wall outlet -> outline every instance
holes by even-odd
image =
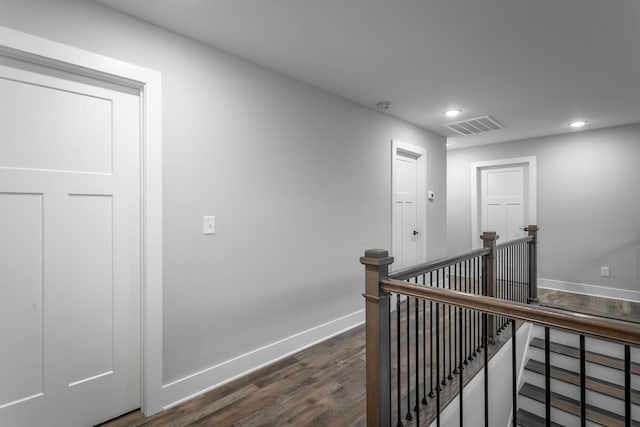
[[[215,234],[215,216],[204,216],[203,234],[206,235],[210,235]]]
[[[606,266],[601,266],[601,276],[604,277],[610,277],[610,268]]]

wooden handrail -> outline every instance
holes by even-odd
[[[511,247],[516,246],[523,243],[527,243],[533,240],[533,236],[525,236],[523,237],[507,241],[503,243],[499,244],[496,245],[496,250],[499,250]]]
[[[439,259],[437,260],[415,265],[390,273],[388,277],[397,280],[404,280],[434,271],[440,268],[459,263],[478,257],[488,255],[490,251],[486,248],[482,248],[457,256]]]
[[[384,291],[420,298],[455,306],[534,323],[583,335],[590,336],[634,346],[640,346],[640,325],[616,320],[579,313],[558,311],[537,306],[455,291],[442,288],[415,285],[392,279],[381,280],[381,286]]]

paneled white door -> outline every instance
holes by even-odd
[[[500,238],[499,242],[505,241],[524,236],[525,219],[524,170],[523,166],[510,167],[487,168],[481,170],[481,223],[483,231],[496,231]]]
[[[7,59],[0,59],[0,426],[90,426],[140,407],[140,283],[141,271],[140,222],[140,101],[138,93],[105,83]]]
[[[393,192],[393,228],[392,232],[394,237],[392,252],[395,258],[394,269],[399,269],[417,264],[419,260],[420,250],[421,228],[418,224],[418,162],[417,158],[407,153],[399,152],[395,154]]]

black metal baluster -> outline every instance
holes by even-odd
[[[521,297],[523,297],[523,302],[529,304],[529,295],[531,295],[531,288],[532,284],[530,280],[531,278],[531,274],[529,271],[531,268],[531,264],[529,263],[529,259],[531,256],[529,252],[531,249],[530,245],[527,242],[527,249],[525,255],[524,261],[526,266],[525,271],[525,278],[527,285],[525,290],[525,294]]]
[[[426,300],[422,299],[422,310],[423,314],[422,319],[423,320],[422,327],[423,335],[422,333],[423,345],[423,352],[422,350],[423,358],[423,394],[422,405],[428,405],[427,396],[427,367],[426,338],[427,334],[426,323]],[[423,285],[426,285],[426,274],[423,274],[422,279]]]
[[[631,427],[632,423],[631,412],[631,363],[630,348],[629,344],[624,346],[625,358],[625,369],[624,373],[625,377],[625,427]]]
[[[402,427],[403,425],[401,418],[401,338],[401,298],[399,294],[397,294],[396,313],[396,337],[397,345],[396,349],[397,353],[397,418],[397,427]]]
[[[521,259],[520,264],[521,265],[520,272],[520,286],[521,290],[520,297],[520,302],[526,303],[526,294],[527,296],[525,282],[526,278],[524,264],[525,266],[526,252],[526,243],[523,243],[520,247],[520,254]]]
[[[522,272],[521,263],[521,247],[519,244],[515,249],[516,253],[516,257],[515,274],[515,278],[514,280],[517,287],[516,298],[515,296],[515,300],[521,302],[522,293],[521,292],[522,288],[521,283],[521,270]]]
[[[393,370],[392,365],[392,336],[393,334],[392,329],[393,325],[392,318],[392,311],[393,305],[392,296],[390,296],[389,299],[388,324],[389,326],[388,343],[389,355],[388,374],[389,382],[389,406],[392,407],[392,384],[391,384],[393,376],[392,374]],[[392,412],[389,415],[389,426],[392,421]]]
[[[580,334],[580,397],[580,409],[581,427],[586,427],[586,363],[585,336]]]
[[[503,289],[502,282],[505,280],[501,280],[498,272],[496,272],[497,277],[496,278],[496,298],[503,299]],[[496,329],[497,327],[496,335],[500,334],[502,330],[503,316],[496,316]],[[498,251],[498,263],[500,262],[500,255]],[[500,265],[498,264],[497,267],[499,272]]]
[[[410,349],[410,299],[407,295],[406,300],[407,309],[406,336],[407,341],[406,346],[407,373],[407,413],[405,417],[406,420],[411,421],[413,418],[411,411],[411,407],[410,400],[411,399],[410,388],[411,383],[410,378],[411,378],[410,357],[411,350]]]
[[[550,331],[548,327],[545,327],[545,414],[546,426],[549,427],[551,426],[551,406],[550,401],[551,397],[550,378]]]
[[[439,304],[440,303],[436,302],[436,313],[435,311],[436,319],[436,378],[439,378],[440,372],[440,335],[439,308]],[[438,427],[440,426],[440,387],[441,386],[437,385],[436,390],[436,418]],[[438,280],[438,273],[436,276]]]
[[[480,333],[481,325],[480,312],[476,311],[475,314],[476,320],[475,318],[476,326],[476,347],[473,354],[475,358],[477,354],[481,352]],[[481,275],[481,265],[484,263],[479,259],[476,266],[477,272],[477,278],[475,286],[475,293],[480,296],[480,290],[481,282],[483,279]]]
[[[513,427],[517,427],[517,386],[517,357],[516,328],[516,324],[515,319],[511,319],[512,350],[512,415],[512,423]]]
[[[486,277],[486,273],[484,269],[484,262],[480,262],[478,267],[480,279],[478,283],[478,295],[486,295],[486,289],[485,283]],[[483,325],[482,314],[479,312],[477,312],[478,320],[478,353],[482,353],[483,341],[484,343],[482,333],[487,331],[482,331]]]
[[[518,290],[521,290],[521,260],[522,262],[521,253],[521,244],[516,247],[517,260],[516,273],[516,281],[518,288]],[[522,295],[519,291],[518,296],[518,301],[522,301],[521,296],[522,298]]]
[[[429,397],[435,397],[434,388],[434,376],[433,351],[436,345],[434,345],[433,322],[434,315],[433,306],[433,301],[429,300],[430,314],[430,360],[429,364],[430,370],[430,388]],[[430,275],[430,286],[433,286],[433,270],[429,273]],[[436,379],[436,387],[437,385],[437,376]]]
[[[419,379],[419,339],[419,301],[417,297],[415,300],[415,359],[416,366],[415,387],[415,405],[414,410],[418,417],[417,424],[419,424],[420,401],[419,392],[420,394]],[[417,286],[418,280],[417,276],[414,281]]]
[[[471,337],[469,323],[469,309],[464,309],[464,330],[465,340],[464,338],[465,347],[463,362],[464,365],[468,365],[468,358],[470,355],[470,347],[471,349],[470,341]],[[469,266],[472,260],[466,260],[465,263],[465,269],[464,292],[468,294],[469,288]]]
[[[517,283],[514,288],[512,300],[515,301],[522,302],[522,298],[525,294],[525,289],[523,280],[524,278],[524,264],[521,262],[525,259],[522,258],[524,246],[522,246],[527,244],[523,243],[522,245],[518,246],[520,253],[520,259],[518,262],[518,267],[519,275]]]
[[[463,415],[464,411],[463,400],[463,392],[464,388],[463,377],[463,368],[461,364],[460,368],[458,382],[459,380],[459,415],[460,427],[464,427]],[[464,357],[463,346],[463,335],[461,332],[459,335],[459,358],[461,361]],[[463,327],[463,322],[462,309],[458,307],[458,318],[459,328],[462,333]]]
[[[508,289],[508,294],[507,299],[512,300],[510,301],[515,301],[516,299],[515,295],[517,295],[517,289],[515,284],[511,281],[505,278],[505,282],[507,283]],[[503,268],[504,273],[503,273],[506,277],[506,265],[504,265]]]
[[[443,387],[447,385],[447,372],[446,365],[447,359],[446,355],[447,345],[447,337],[446,316],[447,308],[444,303],[442,306],[443,313],[442,324],[442,330],[443,340],[442,344],[443,356],[443,375],[442,379],[440,383]],[[443,285],[443,289],[447,288],[446,287],[446,281],[448,280],[444,266],[442,269]]]
[[[508,265],[507,270],[508,280],[511,285],[517,288],[518,285],[516,275],[516,266],[517,262],[516,249],[515,247],[511,247],[506,250],[509,255],[510,261]]]
[[[449,380],[453,380],[452,367],[452,328],[451,323],[452,325],[451,305],[448,305],[448,336],[449,358],[449,373],[447,377]],[[448,267],[448,289],[451,290],[452,281],[451,270],[451,264]]]
[[[458,313],[455,306],[453,310],[454,315],[454,319],[453,323],[454,327],[454,367],[453,374],[457,376],[459,372],[458,347],[458,338],[459,332],[457,326],[457,319]],[[454,290],[458,291],[459,279],[459,263],[454,265]],[[455,271],[458,270],[458,273]]]
[[[487,314],[482,312],[483,334],[484,358],[484,407],[485,427],[489,427],[489,389],[488,384],[489,380],[488,367],[488,345]]]
[[[473,310],[469,310],[469,354],[467,359],[471,362],[476,354],[475,349],[475,313]],[[471,260],[471,280],[469,286],[469,293],[474,294],[475,284],[477,281],[476,269],[477,257]]]

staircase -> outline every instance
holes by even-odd
[[[625,426],[624,385],[624,346],[591,338],[586,338],[586,425]],[[579,336],[551,329],[550,338],[551,416],[552,426],[580,426],[580,363]],[[545,426],[545,383],[544,328],[536,325],[534,335],[529,347],[529,359],[526,363],[522,383],[519,392],[518,424],[522,426]],[[632,347],[631,352],[632,425],[640,425],[640,395],[640,364],[632,362],[640,356]]]

